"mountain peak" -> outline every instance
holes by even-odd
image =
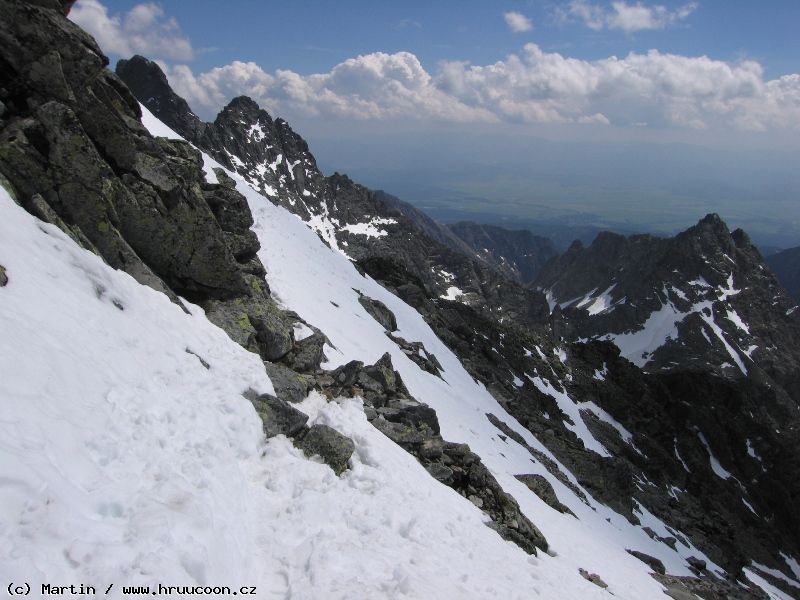
[[[730,235],[730,231],[727,225],[718,213],[710,213],[698,221],[696,225],[687,231],[700,230],[712,231],[715,233],[723,235],[727,237]]]
[[[727,227],[721,217],[716,213],[709,213],[700,220],[698,224],[704,225],[721,226]]]
[[[131,58],[119,60],[116,67],[116,73],[131,90],[136,98],[169,127],[177,131],[202,131],[202,122],[192,111],[185,99],[174,92],[170,86],[166,75],[157,63],[140,55],[135,55]]]
[[[245,95],[241,95],[232,99],[225,107],[222,112],[229,111],[236,111],[248,113],[254,113],[265,112],[255,100]]]

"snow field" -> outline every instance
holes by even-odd
[[[239,464],[258,453],[262,436],[257,415],[240,393],[250,388],[263,393],[273,391],[257,357],[236,346],[194,306],[189,315],[162,295],[109,268],[98,257],[80,248],[56,227],[39,222],[11,201],[5,190],[0,191],[0,261],[7,269],[10,283],[0,290],[0,349],[2,418],[0,422],[0,575],[4,580],[58,583],[86,582],[105,587],[109,583],[163,582],[171,584],[248,582],[253,544],[241,515],[250,512],[247,496],[239,493],[247,481]],[[198,356],[210,365],[206,370]]]

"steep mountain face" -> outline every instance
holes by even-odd
[[[249,400],[268,438],[284,434],[307,456],[321,456],[337,476],[346,470],[356,447],[351,439],[323,423],[308,425],[309,416],[290,405],[316,393],[338,398],[356,395],[371,408],[369,422],[381,417],[374,427],[417,439],[410,451],[424,441],[427,452],[411,452],[445,484],[484,509],[494,530],[529,554],[548,549],[547,541],[469,447],[442,439],[436,413],[410,396],[387,351],[372,366],[353,359],[330,373],[320,367],[333,350],[324,334],[296,314],[279,308],[265,279],[261,245],[247,198],[234,180],[217,164],[213,170],[205,165],[212,160],[155,121],[168,137],[154,137],[142,123],[142,109],[124,84],[104,67],[109,63],[92,38],[62,16],[62,3],[2,0],[4,19],[0,27],[1,80],[0,165],[3,210],[12,226],[28,232],[21,240],[35,248],[46,242],[29,237],[55,235],[56,227],[68,235],[54,238],[55,249],[68,259],[70,291],[89,283],[94,298],[122,313],[131,306],[146,321],[147,305],[174,329],[175,312],[130,289],[108,266],[127,273],[140,283],[162,293],[190,318],[198,313],[222,330],[235,342],[264,360],[245,359],[247,375],[223,361],[240,379],[234,398]],[[43,260],[62,260],[34,258],[39,270],[28,268],[9,244],[2,252],[14,260],[1,269],[2,287],[15,295],[28,276],[42,278]],[[204,357],[219,353],[204,339],[203,352],[189,344],[178,355],[203,370],[215,369]],[[281,146],[300,153],[305,143],[277,122],[277,131],[285,131]],[[364,297],[359,318],[367,319],[384,305]],[[13,209],[14,202],[53,228],[38,228]],[[13,296],[15,304],[3,320],[13,322],[29,297]],[[99,359],[90,330],[85,359],[96,365]],[[190,386],[168,379],[169,394],[187,394]],[[55,348],[48,348],[37,367],[46,370],[55,358]],[[72,244],[101,256],[107,266],[99,266]],[[94,399],[110,394],[104,381],[92,389]],[[381,326],[380,335],[398,356],[405,356],[394,342],[385,337]],[[50,388],[39,390],[41,403],[52,401]],[[182,344],[167,333],[160,336],[161,343]],[[148,321],[145,328],[154,339],[157,325]],[[131,360],[146,363],[146,359],[131,350]],[[16,397],[14,381],[3,398]],[[231,112],[250,108],[243,100]],[[3,455],[2,467],[10,467],[10,457]],[[83,315],[90,307],[79,306],[75,313]],[[175,329],[186,336],[186,322]],[[233,381],[221,386],[230,394]],[[80,329],[80,319],[66,328]],[[81,372],[84,379],[104,379]],[[124,355],[124,345],[113,352]],[[164,350],[150,348],[158,356]]]
[[[277,204],[294,213],[311,226],[329,246],[356,261],[378,257],[397,262],[422,282],[434,296],[463,301],[498,318],[510,319],[535,328],[547,324],[547,307],[542,296],[507,279],[488,262],[473,256],[468,247],[457,242],[451,234],[410,207],[381,192],[373,192],[338,173],[326,177],[321,174],[305,142],[281,119],[274,119],[249,98],[235,98],[222,110],[213,123],[198,123],[186,104],[167,87],[164,75],[156,63],[139,56],[118,63],[117,72],[142,103],[169,126],[239,175]]]
[[[625,237],[609,233],[600,234],[588,249],[577,243],[543,270],[535,284],[547,294],[561,333],[569,339],[610,339],[621,348],[623,356],[651,373],[687,369],[708,371],[724,377],[739,378],[772,379],[796,401],[800,398],[800,315],[743,230],[730,232],[718,216],[708,215],[695,226],[673,238],[662,239],[644,235]]]
[[[798,597],[798,405],[748,362],[748,379],[732,378],[732,369],[641,370],[607,341],[569,342],[551,333],[546,302],[463,249],[453,233],[341,175],[322,176],[302,139],[246,98],[235,99],[212,124],[201,123],[150,62],[135,58],[119,67],[143,102],[159,112],[167,127],[138,105],[91,38],[63,17],[64,2],[0,0],[0,184],[0,316],[4,370],[0,392],[9,429],[0,452],[4,565],[33,581],[127,576],[135,583],[257,583],[260,593],[277,597],[528,597],[623,598],[775,598]],[[737,272],[701,275],[726,301],[746,292]],[[759,269],[743,235],[734,233],[729,260]],[[702,233],[685,244],[713,256],[705,239],[725,236]],[[555,329],[570,327],[567,312],[553,319]],[[746,325],[750,313],[731,304]]]
[[[775,274],[779,281],[789,293],[795,302],[800,302],[800,247],[785,250],[769,255],[764,259]]]

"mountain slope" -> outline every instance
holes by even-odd
[[[782,396],[770,399],[767,410],[746,418],[765,435],[759,441],[759,452],[773,456],[764,477],[753,478],[753,470],[762,466],[749,455],[751,444],[737,427],[714,433],[715,419],[727,424],[739,421],[749,398],[764,393],[757,387],[721,405],[738,407],[735,413],[706,404],[709,397],[730,395],[725,383],[704,367],[699,374],[677,374],[677,382],[650,377],[621,360],[606,346],[587,348],[550,339],[547,326],[535,318],[533,329],[507,314],[502,297],[484,292],[482,303],[458,293],[444,297],[432,290],[429,255],[439,247],[432,236],[446,241],[448,237],[423,217],[406,210],[409,222],[402,222],[396,213],[386,213],[378,200],[391,202],[393,208],[404,209],[385,194],[372,194],[339,175],[321,179],[317,191],[292,189],[285,174],[258,168],[259,152],[280,148],[281,140],[273,136],[249,136],[255,122],[266,133],[271,117],[259,110],[233,118],[248,101],[238,98],[221,113],[237,146],[206,149],[236,168],[238,174],[261,190],[275,190],[266,197],[298,215],[332,247],[357,260],[357,266],[420,312],[472,375],[485,384],[497,401],[535,434],[565,467],[547,466],[549,481],[564,482],[570,470],[585,489],[570,493],[595,496],[635,524],[641,520],[642,506],[647,506],[671,527],[685,530],[732,573],[742,575],[742,567],[751,561],[782,564],[772,544],[764,544],[760,531],[774,521],[789,527],[773,531],[783,548],[792,546],[797,525],[784,499],[797,493],[791,475],[798,467],[778,456],[796,456],[796,427],[783,428],[778,436],[769,430],[771,422],[797,422],[797,407]],[[365,228],[356,243],[350,244],[351,223],[363,223],[366,218],[391,218],[403,223],[399,236],[392,236],[393,227]],[[449,281],[480,283],[484,272],[470,260],[466,278],[461,270],[446,271]],[[420,365],[417,348],[426,356],[432,353],[393,333],[391,338]],[[712,467],[719,454],[736,479],[721,478]],[[144,59],[134,59],[143,78],[158,67]],[[764,507],[752,509],[771,514],[754,520],[749,506],[763,502]],[[656,539],[669,547],[671,535],[666,528]],[[564,323],[556,313],[553,324],[557,334]],[[676,505],[675,489],[687,496]],[[424,367],[429,373],[438,370],[430,361]],[[698,379],[689,389],[680,383]],[[418,248],[409,257],[408,246]],[[735,481],[747,481],[740,490]],[[505,438],[511,435],[499,424]],[[334,212],[342,218],[329,219]]]
[[[518,230],[514,231],[491,225],[480,225],[469,222],[460,222],[447,226],[451,231],[466,243],[477,254],[492,264],[509,278],[525,285],[532,283],[545,263],[557,254],[553,243],[548,239],[536,236],[526,230]]]
[[[118,64],[117,71],[139,99],[170,127],[239,175],[277,204],[296,214],[313,228],[328,245],[356,261],[379,258],[395,262],[422,282],[431,295],[467,303],[481,311],[541,329],[547,325],[547,307],[542,295],[506,279],[484,260],[472,256],[468,246],[459,244],[450,233],[421,216],[419,212],[382,192],[373,192],[338,173],[325,177],[319,171],[306,143],[282,119],[274,119],[249,98],[235,98],[222,110],[213,123],[197,123],[191,114],[177,113],[178,107],[188,108],[169,88],[158,64],[137,56]],[[159,81],[160,96],[154,96],[153,81]]]
[[[0,172],[11,195],[0,194],[0,318],[3,324],[3,407],[10,426],[0,455],[3,477],[3,567],[7,579],[104,581],[195,586],[255,584],[264,597],[489,597],[647,598],[675,594],[739,598],[789,597],[793,592],[797,550],[791,522],[794,414],[786,410],[780,436],[741,421],[750,409],[769,426],[774,403],[765,386],[730,390],[701,371],[696,379],[649,375],[616,355],[610,343],[571,344],[551,339],[515,321],[496,299],[532,300],[510,282],[497,294],[488,287],[499,275],[461,255],[464,285],[475,285],[477,302],[443,300],[424,269],[441,264],[420,253],[452,256],[402,221],[403,235],[414,235],[418,250],[395,260],[402,236],[367,235],[382,207],[370,192],[338,175],[298,188],[288,172],[255,178],[246,166],[263,140],[244,142],[253,122],[233,123],[251,105],[241,99],[215,131],[231,127],[246,155],[238,157],[225,145],[215,150],[236,172],[197,151],[134,102],[124,84],[102,67],[107,62],[91,39],[62,18],[60,2],[0,0],[3,67]],[[301,142],[259,114],[260,121],[288,153],[303,153]],[[756,434],[734,451],[726,436]],[[645,412],[660,406],[665,412],[650,420],[635,407],[640,398]],[[320,237],[328,223],[337,226],[333,239]],[[308,218],[286,210],[307,203]]]
[[[673,238],[657,238],[645,235],[625,237],[609,233],[600,234],[589,248],[576,243],[563,255],[548,265],[537,278],[536,285],[547,293],[552,308],[558,307],[557,316],[564,335],[570,339],[600,338],[613,340],[629,360],[651,372],[660,372],[681,369],[706,370],[719,375],[735,378],[747,376],[771,378],[798,402],[800,396],[800,316],[793,310],[794,304],[764,264],[760,254],[741,230],[730,232],[718,216],[710,214],[693,227]]]
[[[79,581],[104,589],[113,583],[112,597],[120,597],[121,585],[168,585],[194,589],[255,586],[258,598],[299,597],[392,597],[400,593],[420,597],[432,592],[478,598],[497,593],[523,599],[535,588],[546,598],[556,593],[555,582],[543,582],[532,559],[485,527],[480,510],[430,477],[420,465],[368,423],[357,399],[330,403],[314,394],[300,407],[316,422],[330,425],[358,440],[348,475],[340,479],[325,465],[305,459],[284,435],[265,443],[259,418],[243,391],[274,392],[258,357],[242,348],[206,320],[200,308],[186,304],[189,313],[83,250],[59,230],[26,214],[0,189],[0,255],[9,280],[0,291],[0,321],[4,332],[2,393],[6,426],[2,453],[2,574],[11,581],[30,581],[36,596],[42,583]],[[574,593],[595,598],[591,585],[573,576]]]

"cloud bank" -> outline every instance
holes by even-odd
[[[70,17],[94,35],[105,51],[125,58],[137,52],[159,60],[175,90],[200,113],[213,114],[236,95],[248,95],[271,112],[288,118],[315,117],[366,120],[428,120],[456,122],[555,123],[590,123],[626,127],[762,130],[800,130],[800,73],[766,81],[761,65],[755,61],[724,62],[704,56],[690,57],[654,51],[588,61],[545,51],[531,42],[519,51],[487,66],[447,60],[430,73],[412,52],[370,53],[347,59],[324,73],[300,74],[291,70],[264,71],[257,63],[236,61],[198,74],[185,64],[196,53],[174,19],[166,18],[159,4],[138,3],[127,14],[111,16],[100,0],[80,0]],[[621,0],[603,6],[584,0],[573,0],[563,8],[563,18],[579,20],[594,29],[621,29],[627,32],[663,28],[686,19],[696,8],[694,2],[672,11],[660,5],[631,4]],[[522,13],[508,12],[503,16],[512,31],[528,31],[533,25]]]
[[[605,29],[614,30],[621,30],[628,33],[645,30],[652,30],[663,29],[669,26],[674,25],[686,19],[697,9],[697,3],[691,2],[675,10],[670,10],[661,5],[648,6],[641,3],[629,4],[625,0],[613,1],[609,7],[592,3],[587,0],[571,0],[566,7],[557,9],[557,16],[564,22],[578,21],[591,29],[598,31]]]
[[[174,18],[165,18],[163,9],[155,3],[143,3],[135,5],[125,16],[109,16],[107,8],[97,0],[82,0],[75,4],[70,13],[70,19],[92,34],[105,52],[125,57],[135,54],[142,54],[150,57],[183,61],[190,60],[195,56],[191,42],[182,34],[178,25]]]
[[[464,122],[555,123],[597,123],[624,126],[674,127],[698,129],[729,128],[749,130],[800,129],[800,75],[792,74],[773,80],[765,80],[761,65],[753,60],[730,63],[705,57],[689,57],[652,51],[592,61],[581,60],[544,51],[532,42],[499,62],[482,66],[453,61],[441,63],[434,74],[428,72],[413,53],[371,53],[346,60],[325,73],[302,75],[288,69],[267,73],[254,62],[236,62],[196,75],[187,65],[167,67],[167,74],[175,90],[200,110],[215,111],[236,95],[247,94],[271,111],[284,116],[327,117],[358,119],[427,119]]]

